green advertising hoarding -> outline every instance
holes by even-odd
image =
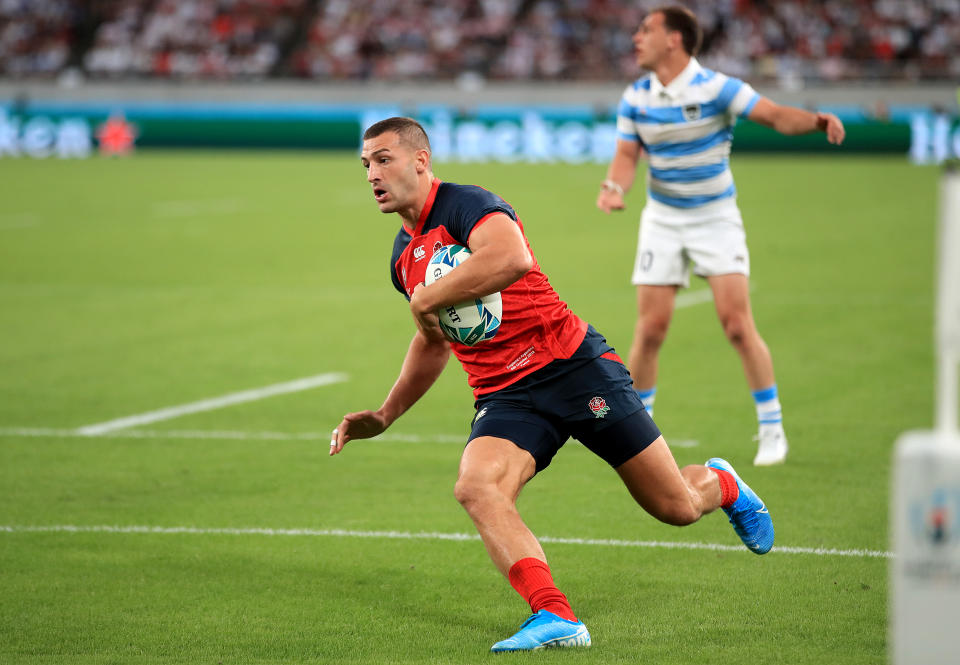
[[[100,103],[19,101],[0,101],[0,156],[76,157],[96,147],[99,129],[108,118],[123,118],[129,125],[138,148],[242,148],[358,150],[363,128],[389,115],[412,115],[423,123],[430,134],[437,160],[484,161],[516,161],[607,162],[612,157],[616,139],[614,110],[578,106],[526,107],[510,106],[478,107],[465,112],[449,105],[410,109],[386,106],[293,104],[170,103],[110,102]],[[937,161],[960,154],[960,130],[957,119],[921,108],[892,109],[888,118],[876,119],[854,109],[834,109],[848,128],[843,152],[904,154],[919,162]],[[834,150],[820,133],[791,138],[745,120],[735,126],[735,146],[738,151],[799,152]]]

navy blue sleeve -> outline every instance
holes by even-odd
[[[394,287],[405,297],[409,300],[409,296],[407,294],[396,273],[396,261],[391,261],[390,269],[391,277],[392,282]]]
[[[402,253],[411,238],[401,230],[395,239],[393,250],[391,254],[390,265],[390,274],[393,285],[409,302],[410,298],[405,289],[400,277],[397,273],[397,263]]]
[[[497,195],[480,187],[465,185],[455,185],[451,183],[445,183],[440,187],[450,187],[455,188],[450,199],[450,209],[444,220],[444,225],[452,236],[461,244],[466,246],[470,235],[477,223],[485,217],[493,213],[504,213],[516,222],[517,217],[513,208]]]

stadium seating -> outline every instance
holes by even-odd
[[[494,80],[625,80],[636,74],[630,37],[646,8],[663,3],[657,0],[632,3],[601,0],[373,0],[363,3],[335,0],[0,0],[0,76],[7,78],[54,77],[67,72],[92,78],[246,79],[268,77],[296,77],[321,81],[406,80],[450,80],[464,75]],[[753,81],[778,81],[785,86],[806,81],[880,80],[955,80],[960,77],[960,52],[951,46],[960,43],[960,0],[874,0],[870,2],[793,0],[770,2],[760,0],[690,1],[685,3],[696,11],[704,27],[704,64]]]

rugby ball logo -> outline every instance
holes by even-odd
[[[499,291],[483,297],[442,308],[437,312],[441,329],[450,340],[468,346],[474,346],[493,337],[499,328],[502,316],[502,300]],[[425,282],[427,286],[446,275],[470,257],[470,249],[454,244],[440,247],[432,256],[426,269]]]

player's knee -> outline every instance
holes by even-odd
[[[684,526],[689,525],[699,520],[701,516],[701,511],[689,500],[677,500],[666,505],[657,517],[662,522],[675,526]]]
[[[692,493],[687,493],[668,496],[664,495],[659,496],[653,505],[647,507],[648,512],[654,517],[660,521],[673,526],[686,526],[699,520],[702,515],[699,505]]]
[[[749,334],[751,327],[747,318],[738,314],[736,315],[730,315],[721,317],[721,322],[725,335],[731,344],[736,347],[742,347],[745,343]]]
[[[669,319],[658,317],[644,317],[638,321],[636,329],[637,342],[645,349],[659,349],[662,345],[666,337],[669,324]]]
[[[457,501],[469,512],[476,507],[482,505],[493,497],[496,491],[494,485],[472,476],[461,476],[457,481],[454,488],[454,495]]]

